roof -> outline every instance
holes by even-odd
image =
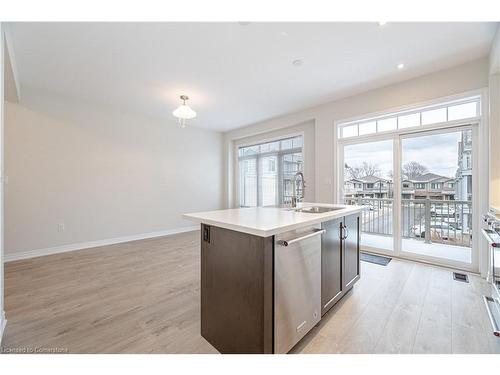
[[[388,182],[388,180],[380,177],[374,176],[362,176],[364,177],[360,177],[353,179],[348,180],[351,181],[357,181],[365,183],[372,183],[380,181],[387,182]]]
[[[452,178],[432,173],[428,173],[415,177],[411,179],[405,179],[402,181],[407,181],[415,183],[421,182],[426,183],[424,182],[429,182],[437,180],[456,180]],[[377,176],[364,176],[360,177],[346,181],[347,182],[355,182],[370,183],[374,183],[380,181],[387,182],[391,181]]]
[[[439,175],[432,173],[428,173],[409,179],[404,180],[406,181],[417,182],[428,182],[439,179],[451,180],[454,178],[451,178]]]

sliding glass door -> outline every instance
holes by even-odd
[[[345,145],[343,159],[344,191],[343,189],[345,203],[365,206],[366,210],[362,213],[362,230],[361,245],[368,249],[378,249],[392,252],[394,247],[393,232],[394,203],[393,164],[393,140],[383,140],[381,141],[360,143]]]
[[[344,140],[340,142],[339,168],[340,180],[343,184],[341,195],[344,203],[361,205],[366,208],[362,213],[362,230],[361,243],[362,249],[440,264],[473,269],[473,228],[475,171],[473,165],[474,141],[476,128],[471,125],[451,128],[374,136],[373,142],[365,138]]]
[[[401,253],[410,256],[470,264],[472,260],[473,177],[475,173],[472,161],[473,144],[472,139],[472,128],[462,128],[458,130],[411,134],[401,137],[401,249]]]

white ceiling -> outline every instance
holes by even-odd
[[[497,23],[389,23],[381,27],[376,23],[250,23],[245,25],[235,23],[12,23],[10,27],[21,90],[26,87],[43,89],[158,117],[174,123],[171,113],[179,103],[178,95],[187,94],[191,98],[188,104],[199,113],[190,125],[224,131],[356,93],[453,66],[488,55]],[[298,68],[291,63],[300,58],[304,63]],[[404,70],[397,70],[396,65],[401,62],[405,63]]]

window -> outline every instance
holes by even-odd
[[[239,184],[238,188],[239,194],[239,205],[243,207],[277,205],[275,204],[289,203],[293,194],[293,186],[292,179],[296,172],[303,170],[303,135],[255,145],[239,147],[238,152],[239,178]]]
[[[423,183],[415,183],[414,185],[416,190],[417,189],[425,189],[426,186],[425,185],[427,184]]]
[[[365,135],[375,133],[377,132],[377,128],[376,121],[370,121],[372,122],[360,123],[359,126],[359,135]]]
[[[471,157],[468,153],[466,156],[465,162],[466,160],[465,167],[467,169],[471,169]]]
[[[416,128],[422,126],[445,123],[451,121],[480,117],[480,96],[475,96],[458,100],[420,108],[412,110],[399,112],[373,118],[367,118],[357,121],[353,121],[342,123],[338,125],[338,135],[339,139],[357,137],[382,132],[393,132],[407,128]]]
[[[249,159],[240,161],[239,165],[240,169],[240,185],[239,194],[241,206],[253,206],[257,205],[256,195],[257,193],[257,176],[256,159]]]
[[[422,119],[422,125],[426,125],[439,123],[446,122],[446,118],[447,114],[446,108],[438,108],[440,109],[436,109],[427,111],[421,113]]]
[[[374,188],[374,184],[372,183],[367,183],[366,185],[368,189]]]
[[[378,131],[379,132],[394,130],[397,128],[397,120],[394,116],[393,118],[390,118],[377,121]]]
[[[276,160],[272,159],[268,159],[267,167],[267,171],[270,172],[275,172],[276,170]]]
[[[441,189],[441,185],[443,184],[439,183],[431,183],[431,189]]]
[[[477,116],[478,108],[477,109],[478,103],[476,102],[471,102],[463,104],[448,107],[448,121],[458,120],[460,119],[471,118]]]
[[[417,126],[420,126],[420,113],[415,113],[413,114],[406,115],[400,116],[398,118],[398,127],[399,129]]]
[[[357,125],[353,125],[351,126],[347,126],[342,129],[342,137],[345,138],[356,136],[358,135],[358,127]]]
[[[403,188],[409,188],[410,186],[410,184],[408,183],[403,183]]]

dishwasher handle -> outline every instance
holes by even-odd
[[[277,241],[277,244],[281,246],[285,246],[286,247],[300,241],[319,235],[326,233],[326,229],[320,229],[322,230],[317,230],[313,232],[306,235],[289,240],[281,240]]]

